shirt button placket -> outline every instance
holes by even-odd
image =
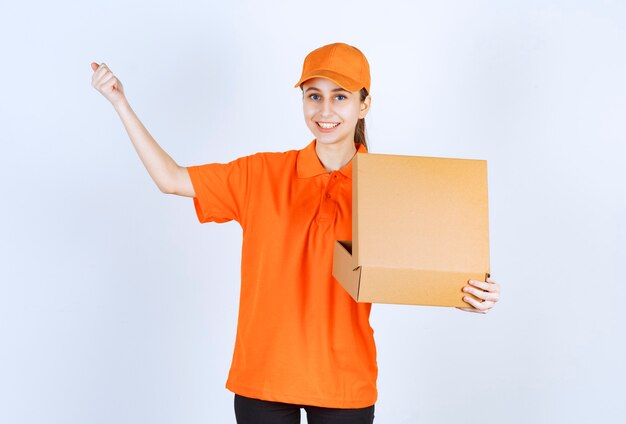
[[[322,197],[322,203],[320,206],[320,213],[318,219],[320,221],[327,221],[333,217],[336,209],[336,204],[333,198],[333,194],[338,181],[338,175],[334,172],[330,174],[331,178],[327,179],[324,195]]]

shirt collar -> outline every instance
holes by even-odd
[[[328,173],[319,159],[315,149],[316,141],[314,138],[306,147],[299,151],[297,159],[297,174],[299,178],[307,178]],[[339,170],[343,175],[352,180],[352,164],[353,160],[350,160],[344,167]],[[366,147],[362,144],[354,144],[357,149],[357,153],[367,153]]]

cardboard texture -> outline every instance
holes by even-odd
[[[363,153],[358,153],[353,160],[353,241],[341,240],[335,242],[334,252],[333,275],[357,302],[469,307],[461,298],[467,294],[461,291],[469,279],[484,281],[489,274],[489,239],[487,177],[487,163],[483,160],[455,159]]]

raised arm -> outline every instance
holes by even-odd
[[[92,61],[91,66],[94,72],[92,76],[92,86],[110,101],[121,119],[135,149],[149,174],[160,190],[164,193],[191,197],[195,197],[195,192],[186,168],[178,165],[157,143],[133,111],[125,96],[122,83],[103,62],[99,65]]]

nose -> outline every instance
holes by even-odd
[[[332,114],[332,108],[331,99],[325,98],[322,103],[320,111],[321,116],[325,117],[333,115]]]

